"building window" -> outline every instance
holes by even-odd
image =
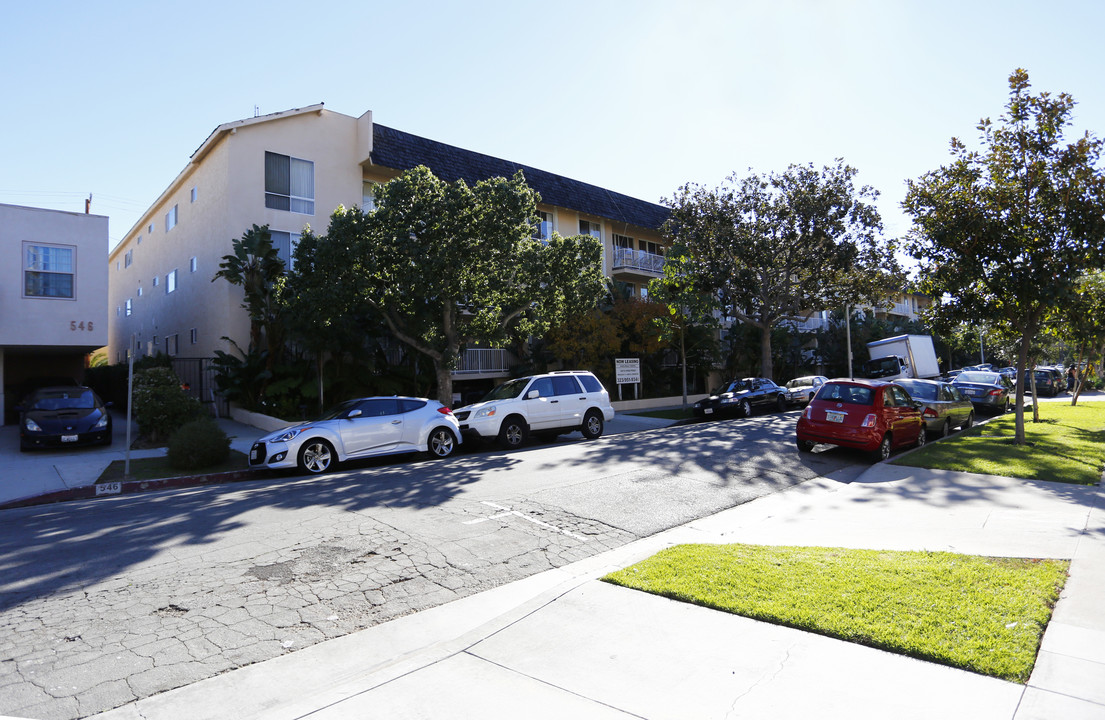
[[[190,328],[190,343],[193,345],[197,344],[198,340],[198,333],[197,328]]]
[[[194,186],[191,190],[190,195],[190,202],[195,203],[197,199],[198,195],[197,187]]]
[[[166,294],[174,292],[177,286],[177,270],[175,269],[166,275]]]
[[[132,299],[128,298],[125,303],[125,315],[128,317],[132,315]]]
[[[663,254],[663,248],[659,243],[642,240],[640,242],[640,249],[645,252],[649,253],[653,255],[662,256]]]
[[[601,238],[601,225],[598,223],[592,222],[585,220],[580,220],[579,225],[580,230],[578,231],[583,235],[589,235],[596,238]]]
[[[170,356],[176,356],[178,353],[178,334],[175,334],[166,336],[165,341],[166,354]]]
[[[129,250],[125,253],[124,260],[124,267],[130,267],[133,261],[133,250]]]
[[[168,212],[165,217],[166,233],[176,226],[178,221],[178,206],[174,205]]]
[[[116,262],[116,267],[117,271],[119,271],[121,266],[119,261]]]
[[[377,183],[365,180],[362,184],[362,213],[366,214],[376,209],[376,202],[375,191]]]
[[[154,231],[154,226],[152,223],[148,225],[148,234],[152,234]]]
[[[154,276],[152,282],[153,286],[155,287],[159,286],[159,276]]]
[[[310,215],[314,215],[314,187],[313,162],[274,153],[265,152],[265,206],[270,209],[283,210]]]
[[[190,272],[195,273],[197,270],[197,257],[194,256],[190,258]]]
[[[632,250],[634,246],[633,238],[628,236],[617,234],[613,234],[613,243],[616,248],[628,250]]]
[[[139,285],[137,289],[137,296],[140,297],[142,296],[143,292],[142,287]]]
[[[74,298],[74,261],[75,248],[29,244],[24,246],[25,250],[24,281],[24,295],[28,297]]]
[[[552,214],[539,210],[535,212],[539,219],[533,234],[533,239],[539,240],[547,242],[551,236],[552,230]]]
[[[142,242],[142,236],[138,236],[136,241],[136,245],[140,245]]]
[[[273,247],[277,250],[279,258],[283,261],[287,270],[290,271],[294,269],[294,252],[301,238],[300,234],[277,231],[270,232]]]
[[[117,317],[121,317],[122,313],[122,309],[121,306],[117,306]]]

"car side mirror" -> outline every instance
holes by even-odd
[[[539,390],[533,389],[535,390],[530,390],[527,394],[526,399],[535,399],[541,396]]]
[[[912,401],[912,406],[917,409],[921,411],[924,407],[924,404],[920,401],[916,400]]]
[[[362,409],[354,409],[347,414],[347,419],[352,419],[358,417],[362,415]]]

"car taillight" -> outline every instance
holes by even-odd
[[[452,415],[452,412],[450,408],[446,407],[442,407],[437,409],[438,412],[445,415]]]
[[[812,406],[807,405],[802,414],[804,418],[808,420],[812,420]]]
[[[938,413],[934,409],[930,408],[926,408],[922,413],[923,417],[930,418],[934,418],[938,417]]]
[[[994,389],[996,390],[992,390],[987,393],[991,396],[998,396],[1002,394],[1002,390],[998,389]]]
[[[876,423],[876,415],[873,413],[866,415],[861,426],[866,428],[875,427]]]

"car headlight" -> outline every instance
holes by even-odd
[[[105,412],[100,418],[97,422],[92,429],[95,430],[100,430],[104,429],[108,426],[109,418]]]
[[[491,417],[495,416],[497,410],[496,406],[491,406],[479,410],[475,413],[474,418]]]
[[[25,427],[27,431],[34,432],[42,432],[42,428],[33,420],[28,418],[25,423]]]
[[[291,440],[310,428],[293,428],[273,438],[273,442],[286,442]]]

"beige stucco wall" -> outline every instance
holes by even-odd
[[[0,346],[19,347],[96,348],[105,344],[108,337],[108,278],[104,262],[108,248],[108,217],[6,205],[0,205],[0,275]],[[28,243],[74,247],[75,263],[74,295],[73,299],[23,297],[24,246]]]

